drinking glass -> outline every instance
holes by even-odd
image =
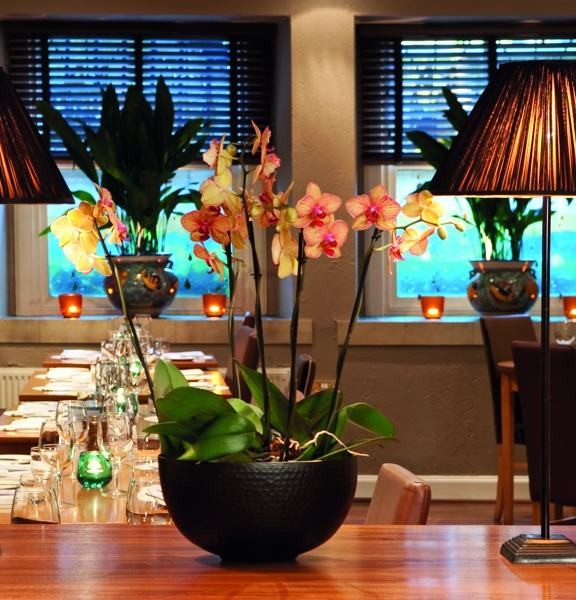
[[[104,403],[110,396],[113,391],[117,386],[118,378],[118,362],[112,358],[110,359],[105,359],[96,361],[95,374],[96,390],[101,396]]]
[[[72,460],[73,466],[71,475],[72,479],[76,477],[78,459],[80,448],[88,439],[89,427],[89,423],[87,413],[87,408],[85,402],[81,400],[71,400],[67,401],[59,401],[57,405],[56,414],[56,422],[60,423],[59,432],[65,422],[71,429],[74,437],[73,446],[73,455]]]
[[[70,463],[72,459],[73,433],[70,431],[67,438],[60,435],[59,428],[54,420],[41,423],[38,445],[41,458],[48,467],[54,471],[56,483],[56,493],[57,499],[61,504],[61,488],[62,472]]]
[[[567,319],[556,323],[554,329],[555,339],[558,344],[569,345],[573,343],[576,338],[576,324],[571,320]]]
[[[133,319],[133,323],[140,326],[140,331],[144,334],[150,334],[153,320],[152,316],[149,314],[136,314]]]
[[[38,446],[33,446],[30,451],[30,468],[32,476],[40,483],[44,481],[53,477],[53,471],[45,463],[40,456],[40,452]]]
[[[128,414],[110,411],[106,411],[99,415],[98,420],[98,432],[97,436],[99,449],[111,462],[113,470],[113,488],[107,494],[114,497],[122,496],[127,493],[120,489],[119,484],[120,461],[130,453],[132,446],[132,425]]]
[[[135,464],[134,473],[129,485],[126,507],[127,523],[134,525],[170,525],[172,521],[163,498],[158,471],[157,463]]]
[[[59,508],[55,492],[51,485],[43,481],[37,481],[33,475],[28,473],[22,475],[20,481],[20,487],[16,489],[13,501],[11,515],[11,524],[58,524],[60,521]]]
[[[171,348],[169,338],[155,338],[154,347],[155,345],[155,352],[158,357],[160,357],[165,354],[169,353]]]

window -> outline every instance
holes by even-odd
[[[564,24],[545,31],[538,27],[526,28],[523,34],[517,25],[513,36],[504,24],[487,26],[460,24],[456,27],[441,26],[399,27],[364,25],[358,27],[360,145],[364,168],[364,190],[384,181],[392,197],[402,199],[432,177],[434,171],[419,159],[419,151],[404,134],[411,130],[422,130],[439,139],[457,134],[442,114],[447,105],[441,87],[449,86],[469,113],[499,64],[512,60],[574,59],[576,55],[576,24]],[[433,240],[426,254],[419,259],[396,263],[393,278],[383,274],[386,268],[385,257],[380,257],[381,270],[370,282],[367,303],[367,314],[419,314],[417,295],[440,293],[447,297],[447,312],[473,312],[465,298],[471,267],[468,260],[480,258],[477,231],[471,227],[463,235],[450,230],[447,241]],[[576,232],[576,207],[562,198],[554,202],[552,245],[553,259],[552,291],[553,295],[576,293],[570,256]],[[523,258],[535,260],[535,269],[539,275],[540,225],[535,225],[524,235]],[[464,216],[468,213],[466,199],[443,198],[446,214]]]
[[[86,189],[92,191],[93,186],[82,173],[66,163],[66,151],[59,138],[44,127],[36,109],[36,101],[47,98],[83,136],[81,120],[98,129],[101,91],[109,82],[115,85],[121,105],[128,85],[140,86],[153,106],[157,78],[162,75],[171,91],[175,107],[175,129],[189,119],[197,117],[209,119],[208,138],[226,136],[230,140],[240,140],[252,135],[251,121],[267,124],[272,122],[272,88],[270,84],[274,67],[274,56],[270,49],[274,47],[275,27],[260,24],[257,28],[205,24],[194,26],[107,23],[105,29],[86,23],[24,23],[12,22],[4,24],[10,77],[50,148],[72,190]],[[49,236],[32,245],[37,249],[33,253],[27,239],[16,234],[17,254],[29,257],[25,264],[38,260],[40,264],[35,268],[47,288],[38,299],[23,281],[17,292],[17,314],[57,313],[55,298],[61,292],[77,289],[94,299],[87,304],[95,311],[109,310],[109,305],[102,292],[101,275],[79,276],[64,258],[56,240]],[[190,261],[192,245],[177,216],[172,216],[164,252],[171,253],[175,271],[180,280],[180,289],[173,306],[177,312],[200,310],[200,295],[206,291],[214,291],[219,282],[198,260]],[[61,207],[16,209],[16,221],[33,218],[38,224],[38,232],[63,212]],[[182,169],[176,175],[177,184],[198,188],[200,182],[210,174],[199,161],[197,168]],[[239,290],[238,304],[249,303]],[[49,275],[42,276],[42,265],[47,265]],[[191,209],[183,205],[180,214]]]

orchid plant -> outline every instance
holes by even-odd
[[[231,353],[234,357],[234,305],[235,285],[239,269],[232,249],[245,249],[248,241],[252,256],[255,291],[255,326],[262,372],[253,371],[236,362],[257,404],[248,404],[237,398],[227,401],[209,391],[190,387],[184,377],[173,365],[158,360],[155,370],[156,407],[160,422],[148,428],[147,432],[160,434],[164,454],[168,457],[194,461],[323,460],[354,454],[359,446],[394,439],[394,427],[382,413],[364,402],[344,406],[340,385],[350,338],[362,307],[364,284],[373,252],[387,251],[389,271],[394,262],[424,254],[433,233],[445,240],[448,224],[463,230],[462,223],[451,219],[443,222],[444,207],[426,191],[410,195],[402,206],[388,195],[384,186],[378,185],[369,192],[349,199],[344,205],[352,219],[352,230],[361,231],[373,228],[370,244],[362,262],[356,295],[346,338],[339,352],[334,390],[322,390],[303,399],[297,399],[295,367],[297,351],[300,298],[303,293],[306,261],[324,256],[332,260],[338,258],[350,232],[347,223],[336,216],[343,203],[339,197],[322,191],[316,183],[309,183],[304,196],[293,206],[289,203],[292,185],[284,192],[274,192],[276,172],[282,162],[270,145],[271,133],[268,127],[262,131],[253,123],[255,134],[251,139],[226,145],[225,138],[212,141],[203,158],[215,173],[200,186],[201,207],[183,216],[182,224],[195,244],[193,253],[222,278],[228,270],[230,285],[229,332]],[[291,325],[291,362],[289,390],[287,396],[267,378],[261,300],[262,273],[255,243],[255,227],[275,227],[271,250],[280,279],[293,275],[297,279]],[[349,421],[369,432],[370,437],[342,442],[344,428]],[[232,190],[231,165],[235,160],[241,165],[244,183],[239,191]],[[224,246],[226,261],[206,248],[205,242],[210,238]],[[251,167],[245,159],[248,153],[260,155],[256,166]],[[258,195],[247,185],[251,175],[251,187],[260,182],[262,190]],[[396,218],[402,213],[409,221],[400,226]],[[237,372],[232,395],[238,396]],[[378,245],[385,233],[390,239]]]

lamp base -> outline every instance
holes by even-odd
[[[576,564],[576,544],[563,535],[557,534],[551,535],[549,539],[543,539],[539,534],[522,534],[505,542],[501,548],[500,553],[509,561],[516,564],[540,564],[553,563]]]

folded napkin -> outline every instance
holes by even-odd
[[[213,383],[204,381],[188,381],[188,385],[191,387],[208,390],[212,390],[216,387]]]
[[[16,417],[24,417],[28,418],[33,417],[37,417],[47,419],[53,419],[56,411],[56,404],[55,402],[48,405],[42,402],[33,402],[29,403],[21,403],[16,410],[8,410],[3,413],[7,416]]]
[[[13,503],[13,499],[15,490],[5,490],[3,494],[2,492],[4,491],[0,491],[0,507],[3,508],[9,508],[11,507]]]
[[[11,463],[14,462],[30,464],[30,456],[26,454],[0,454],[0,464],[6,461]],[[6,467],[1,467],[4,468]]]
[[[64,349],[61,354],[61,358],[96,358],[102,355],[100,350],[73,349]]]
[[[196,360],[200,362],[205,361],[205,354],[200,351],[189,351],[185,352],[170,352],[162,354],[161,357],[164,360],[172,361],[173,360]]]
[[[7,425],[0,426],[0,430],[9,431],[39,431],[42,423],[46,420],[40,417],[32,417],[30,418],[26,418],[18,419]]]
[[[70,381],[51,381],[42,386],[32,388],[36,391],[49,391],[72,392],[87,392],[91,393],[95,391],[95,384],[91,381],[88,383],[80,381],[68,380]]]
[[[196,378],[204,376],[207,373],[201,369],[197,368],[193,368],[191,369],[182,369],[181,372],[185,377]]]
[[[43,377],[38,375],[38,378],[45,378],[52,381],[57,380],[70,380],[91,381],[92,375],[89,369],[83,368],[78,368],[58,367],[50,369]]]

